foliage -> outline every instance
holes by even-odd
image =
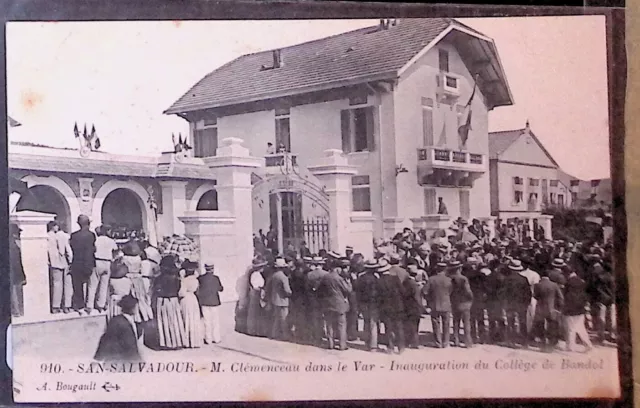
[[[595,211],[583,209],[554,209],[552,210],[546,210],[544,214],[553,215],[552,226],[552,231],[553,239],[558,240],[573,241],[571,242],[586,240],[598,240],[602,234],[602,229],[599,225],[585,221],[588,216],[604,217],[604,211]]]

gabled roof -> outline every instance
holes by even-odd
[[[489,133],[489,159],[499,159],[499,156],[503,153],[524,134],[528,133],[554,165],[559,168],[558,164],[540,141],[528,127],[521,129],[492,132]]]
[[[473,62],[483,61],[487,63],[478,72],[485,81],[479,81],[479,87],[495,107],[514,103],[493,41],[451,18],[432,18],[428,19],[404,19],[386,29],[374,26],[348,32],[280,49],[280,54],[283,65],[275,69],[261,69],[262,66],[273,66],[274,50],[244,55],[220,67],[204,77],[163,113],[177,114],[230,105],[286,96],[380,80],[396,80],[406,68],[427,50],[452,32],[456,31],[452,38],[456,44],[462,44],[468,53],[473,53]]]

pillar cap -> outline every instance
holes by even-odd
[[[16,211],[10,215],[10,221],[19,225],[42,225],[54,220],[56,216],[55,214],[46,213],[33,211]]]
[[[357,167],[349,164],[349,162],[347,158],[340,149],[328,149],[324,151],[324,156],[313,165],[308,166],[309,171],[316,176],[321,175],[339,174],[348,175],[353,175],[357,174]]]

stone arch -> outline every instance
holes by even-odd
[[[93,200],[92,213],[92,229],[102,224],[102,208],[105,200],[108,194],[118,189],[123,189],[128,190],[134,194],[138,200],[142,214],[143,227],[146,231],[150,241],[155,241],[156,235],[156,223],[155,214],[149,209],[149,195],[146,189],[136,181],[130,180],[125,181],[121,180],[109,180],[98,189]]]
[[[45,176],[47,177],[32,175],[27,175],[20,180],[27,183],[28,188],[38,186],[47,186],[52,188],[57,191],[66,202],[69,210],[69,229],[68,233],[71,233],[74,228],[75,222],[80,214],[82,214],[80,207],[78,198],[69,185],[63,180],[55,176]]]
[[[197,187],[194,193],[192,198],[189,203],[189,211],[196,211],[199,202],[203,195],[212,190],[216,190],[216,185],[212,183],[206,183]]]

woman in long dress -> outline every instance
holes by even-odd
[[[198,263],[188,261],[184,263],[184,276],[181,280],[179,293],[182,315],[185,326],[186,340],[184,346],[191,348],[197,348],[202,346],[204,342],[204,335],[203,326],[200,308],[198,300],[195,294],[198,288],[199,284],[196,273]]]
[[[168,255],[163,258],[160,263],[160,274],[154,281],[154,292],[156,299],[158,341],[160,348],[169,349],[175,349],[184,347],[186,338],[185,326],[184,323],[178,295],[180,288],[180,283],[179,270],[176,264],[176,255]]]
[[[153,311],[150,304],[149,287],[142,274],[142,259],[140,255],[142,251],[137,241],[131,240],[123,248],[124,256],[123,261],[127,266],[129,270],[129,277],[132,283],[132,294],[138,301],[138,311],[134,317],[135,323],[145,322],[153,319]]]

